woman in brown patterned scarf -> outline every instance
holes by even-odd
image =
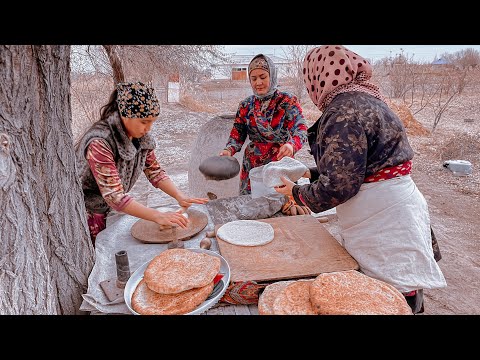
[[[305,56],[303,74],[309,97],[323,114],[308,131],[308,139],[316,164],[305,176],[312,178],[309,184],[299,186],[284,178],[284,187],[277,188],[278,192],[288,195],[292,194],[297,203],[305,205],[315,212],[321,212],[335,207],[342,229],[343,245],[359,264],[361,271],[367,275],[391,284],[405,295],[414,313],[423,312],[423,288],[440,288],[446,286],[446,281],[434,258],[428,209],[425,199],[410,176],[414,152],[409,143],[402,122],[387,105],[378,87],[370,81],[372,74],[372,67],[368,61],[354,52],[340,45],[325,45],[313,49]]]
[[[300,104],[296,96],[277,89],[277,70],[272,60],[266,55],[258,54],[251,61],[248,68],[249,81],[254,94],[243,100],[239,105],[230,135],[224,150],[220,152],[219,156],[231,156],[240,151],[248,135],[251,142],[246,146],[240,177],[240,195],[251,194],[251,189],[249,175],[250,169],[264,165],[272,161],[280,160],[285,156],[293,158],[295,153],[299,151],[307,141],[307,128]]]
[[[193,204],[204,204],[208,199],[187,197],[175,186],[159,163],[154,153],[155,141],[148,133],[159,115],[160,105],[153,88],[140,82],[131,83],[126,82],[117,84],[110,98],[110,102],[101,109],[101,119],[91,126],[79,140],[76,147],[77,162],[79,166],[79,175],[82,185],[87,213],[87,219],[93,244],[98,233],[106,227],[106,218],[111,209],[164,225],[178,225],[185,228],[189,220],[177,212],[162,212],[145,206],[136,201],[127,193],[133,187],[141,172],[145,174],[152,185],[174,198],[181,207],[187,208]]]

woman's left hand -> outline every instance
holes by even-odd
[[[194,204],[204,204],[208,202],[210,200],[207,198],[194,198],[182,197],[177,199],[178,204],[182,207],[187,208]]]
[[[275,191],[284,195],[292,195],[292,190],[295,183],[286,178],[282,176],[280,178],[284,185],[274,187]]]
[[[284,143],[279,149],[277,156],[277,160],[281,160],[284,157],[293,157],[294,153],[293,145],[289,143]]]

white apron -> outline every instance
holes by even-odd
[[[359,193],[346,202],[336,207],[337,215],[342,228],[343,245],[353,258],[358,262],[360,269],[364,274],[391,284],[401,292],[407,292],[418,289],[428,289],[445,287],[447,285],[444,277],[434,258],[431,240],[430,221],[427,203],[409,174],[383,181],[362,184]]]

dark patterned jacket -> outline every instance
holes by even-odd
[[[130,140],[125,132],[118,113],[114,113],[106,119],[96,122],[80,139],[76,149],[77,173],[82,184],[86,209],[94,213],[106,213],[110,208],[103,198],[85,157],[87,147],[92,140],[100,138],[106,140],[110,146],[115,156],[115,163],[125,192],[128,192],[132,188],[139,176],[143,171],[148,151],[155,148],[155,140],[148,134],[139,139],[135,140],[136,146],[132,140]]]
[[[396,114],[388,107],[386,103],[368,94],[361,92],[349,92],[338,94],[327,107],[322,115],[313,126],[308,129],[308,139],[310,147],[310,152],[314,157],[316,164],[316,168],[310,169],[312,174],[311,184],[293,186],[293,196],[297,203],[307,205],[313,212],[319,212],[327,210],[345,202],[357,194],[365,178],[384,168],[399,165],[413,158],[414,153],[408,141],[404,126]]]

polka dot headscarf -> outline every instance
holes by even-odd
[[[378,87],[372,83],[368,81],[372,76],[372,66],[368,61],[354,52],[340,45],[324,45],[313,49],[308,52],[304,60],[303,69],[304,81],[311,99],[320,111],[324,111],[327,106],[333,99],[337,95],[344,92],[357,91],[365,92],[383,101],[385,100]]]
[[[160,111],[160,105],[154,90],[152,87],[140,82],[123,82],[116,85],[118,93],[117,98],[117,102],[120,113],[123,117],[132,118],[143,118],[153,116],[158,116]]]

